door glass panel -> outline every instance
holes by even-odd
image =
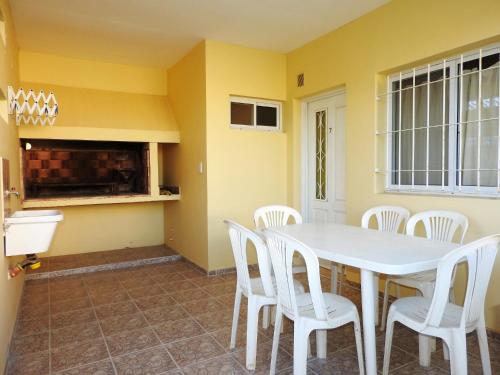
[[[316,143],[315,158],[315,177],[316,181],[315,186],[315,199],[326,201],[327,199],[326,189],[327,173],[327,133],[326,129],[327,125],[327,112],[326,109],[315,112]]]

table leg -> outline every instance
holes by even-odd
[[[374,279],[374,304],[375,310],[374,308],[375,318],[375,325],[378,326],[379,324],[379,275],[375,273],[373,277]]]
[[[374,285],[375,277],[372,271],[361,269],[361,283],[362,305],[363,334],[364,336],[364,351],[366,371],[366,375],[377,375],[376,345],[375,326]]]

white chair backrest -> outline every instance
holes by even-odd
[[[262,222],[264,228],[274,227],[279,226],[287,225],[290,218],[292,216],[296,224],[302,224],[302,217],[300,213],[296,210],[290,207],[281,205],[269,205],[257,209],[254,214],[254,220],[256,228],[260,228],[260,222]]]
[[[449,211],[435,210],[433,211],[427,211],[418,213],[412,216],[408,221],[406,229],[407,234],[413,236],[415,233],[415,227],[420,221],[424,225],[427,238],[447,242],[452,242],[456,232],[460,227],[461,231],[458,243],[462,244],[468,228],[468,221],[467,217],[459,213]]]
[[[368,228],[371,217],[375,215],[379,231],[392,232],[397,233],[402,223],[404,227],[411,213],[405,208],[397,206],[378,206],[370,209],[365,212],[362,217],[361,224],[362,228]]]
[[[306,267],[310,293],[316,318],[319,320],[326,320],[328,316],[325,305],[321,287],[318,258],[311,249],[302,243],[286,235],[277,233],[272,229],[267,229],[263,231],[265,236],[271,258],[272,264],[275,274],[278,298],[278,302],[282,308],[283,312],[288,318],[293,319],[298,316],[298,308],[296,300],[292,269],[293,265],[293,256],[296,251],[303,257]]]
[[[459,263],[465,261],[468,267],[468,277],[466,293],[459,327],[464,328],[470,323],[476,322],[481,318],[484,313],[484,303],[489,282],[500,242],[500,235],[497,235],[486,237],[463,246],[451,252],[441,259],[438,265],[437,274],[436,285],[431,305],[426,320],[424,324],[428,326],[439,327],[445,311],[446,306],[449,302],[449,290],[451,286],[455,266]]]
[[[227,225],[231,244],[237,272],[237,280],[241,288],[248,294],[252,294],[247,257],[247,250],[248,240],[252,243],[256,251],[259,270],[263,286],[266,296],[273,297],[275,293],[272,281],[267,247],[263,239],[254,232],[235,222],[230,220],[224,220],[225,224]]]

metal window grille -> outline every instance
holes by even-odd
[[[387,108],[387,129],[376,132],[377,137],[384,137],[387,149],[387,160],[384,168],[377,168],[377,172],[386,174],[386,190],[394,191],[434,192],[500,196],[500,45],[481,49],[392,75],[387,77],[387,91],[377,96],[378,102]]]

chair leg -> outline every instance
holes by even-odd
[[[387,321],[386,334],[384,354],[383,365],[383,369],[382,373],[383,375],[387,375],[389,371],[390,359],[392,346],[392,342],[394,326],[394,321],[391,312],[389,312],[388,320]]]
[[[427,282],[428,283],[424,283],[421,287],[421,289],[417,289],[417,291],[420,291],[423,297],[427,298],[432,299],[434,294],[435,285],[436,284]],[[432,337],[428,339],[430,342],[430,348],[431,352],[435,352],[436,350],[436,337]],[[429,359],[429,364],[430,362],[430,357]]]
[[[304,325],[299,321],[295,321],[294,330],[294,338],[293,361],[293,375],[302,375],[306,374],[307,370],[307,338],[311,332],[304,327]]]
[[[429,336],[423,334],[419,334],[419,362],[420,366],[425,367],[429,367],[430,365],[431,350],[433,338]],[[434,342],[435,344],[435,339]]]
[[[270,307],[271,306],[267,305],[263,307],[263,311],[262,326],[263,329],[267,329],[269,328],[270,320]]]
[[[346,277],[345,272],[346,272],[346,268],[344,265],[340,265],[340,277],[338,280],[338,284],[337,291],[338,295],[341,295],[344,281],[345,281]]]
[[[282,317],[281,308],[277,305],[276,311],[274,329],[271,358],[270,375],[274,375],[276,370],[276,366],[278,350],[280,337],[282,322]]]
[[[448,361],[450,360],[450,356],[449,349],[446,343],[443,339],[442,344],[443,352],[443,356],[444,360]]]
[[[327,331],[325,330],[316,330],[316,347],[317,357],[321,359],[325,359],[326,358],[327,346]]]
[[[257,338],[258,332],[259,306],[253,297],[248,298],[248,304],[246,342],[246,368],[250,370],[254,370],[256,365],[256,360]]]
[[[361,334],[361,329],[359,320],[359,316],[355,322],[354,320],[354,329],[355,337],[357,352],[359,371],[360,375],[364,375],[365,372],[364,367],[363,346]]]
[[[485,326],[484,322],[484,318],[481,318],[481,322],[476,330],[479,344],[481,360],[482,364],[483,374],[486,375],[491,375],[492,373],[488,344],[488,340]]]
[[[387,316],[388,301],[389,295],[389,286],[391,281],[387,277],[385,284],[384,294],[383,305],[381,320],[380,330],[382,331],[385,329]]]
[[[241,290],[240,290],[239,286],[237,286],[235,296],[233,315],[231,334],[230,347],[230,349],[234,349],[236,345],[237,329],[238,325],[238,321],[240,309],[242,294]]]
[[[336,263],[332,262],[331,263],[331,291],[333,294],[337,294],[338,290],[337,291],[338,281],[338,268]]]
[[[463,332],[454,331],[451,336],[451,339],[449,344],[450,354],[450,361],[451,375],[466,375],[468,372],[467,360],[466,341],[465,333]]]

